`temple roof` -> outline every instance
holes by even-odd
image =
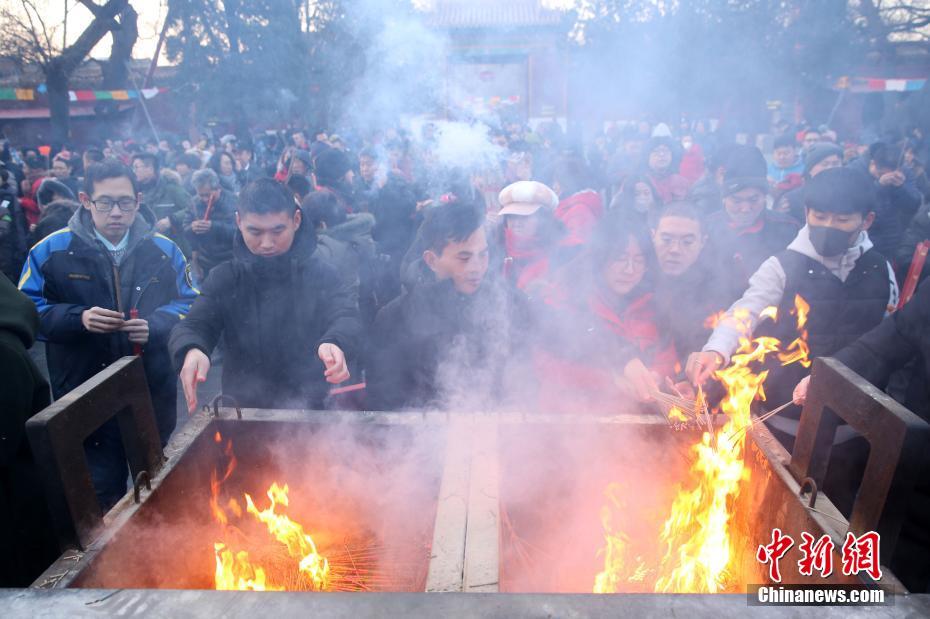
[[[560,11],[544,8],[539,0],[434,0],[431,7],[426,9],[426,21],[430,26],[442,28],[500,28],[554,26],[559,24],[563,15]]]

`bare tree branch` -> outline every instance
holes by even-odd
[[[100,11],[103,7],[95,3],[91,0],[76,0],[84,6],[96,17],[100,16]]]

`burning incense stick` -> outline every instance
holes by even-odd
[[[732,440],[732,439],[754,427],[757,423],[762,422],[776,415],[786,409],[794,403],[792,400],[758,417],[754,418],[752,422],[742,428],[738,429],[729,436],[728,435],[728,440]]]

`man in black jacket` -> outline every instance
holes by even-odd
[[[507,395],[506,382],[511,370],[522,365],[514,360],[525,343],[530,324],[525,297],[499,280],[487,280],[489,253],[482,213],[466,204],[450,204],[432,208],[419,233],[425,248],[422,255],[423,273],[413,288],[383,308],[375,319],[367,363],[368,406],[375,410],[423,409],[433,407],[484,409],[499,402]]]
[[[118,359],[133,353],[133,345],[142,346],[144,366],[162,443],[166,443],[176,424],[177,379],[172,368],[166,345],[170,329],[186,314],[196,294],[187,279],[187,264],[179,248],[167,238],[153,233],[150,223],[139,215],[140,196],[131,170],[114,159],[89,167],[85,180],[85,191],[80,194],[82,205],[71,218],[68,227],[51,234],[31,249],[18,287],[35,302],[41,321],[40,337],[45,340],[53,396],[58,399]],[[126,463],[116,422],[110,421],[84,443],[98,500],[106,510],[125,493]]]
[[[877,198],[875,222],[870,233],[877,252],[889,257],[894,257],[902,241],[905,230],[917,212],[921,204],[921,196],[901,169],[903,162],[903,156],[901,147],[881,142],[870,145],[868,159],[858,159],[848,166],[869,174],[873,180]]]
[[[918,288],[914,297],[900,310],[884,319],[879,325],[833,356],[874,385],[884,388],[893,372],[909,368],[909,378],[903,402],[909,409],[930,422],[930,282],[924,281]],[[928,471],[924,471],[919,484],[909,503],[908,519],[903,526],[896,553],[890,564],[895,573],[911,592],[930,592],[930,531],[927,526],[930,521],[930,483],[926,483]],[[795,403],[801,404],[805,401],[810,377],[805,377],[794,391]]]
[[[4,277],[0,276],[0,402],[0,483],[0,570],[0,587],[26,587],[57,558],[58,550],[42,490],[42,485],[25,432],[25,421],[50,403],[48,385],[26,351],[33,344],[39,328],[39,320],[34,304]]]
[[[732,279],[741,292],[747,288],[749,279],[767,258],[784,250],[797,234],[801,226],[789,216],[766,209],[768,189],[765,159],[757,147],[743,146],[733,152],[731,160],[727,163],[722,183],[723,209],[708,217],[708,234],[717,256],[728,265],[727,277]]]
[[[224,393],[233,396],[243,407],[321,409],[330,383],[337,384],[349,378],[345,357],[355,352],[360,329],[355,282],[344,280],[331,265],[313,255],[317,243],[311,226],[302,224],[301,214],[289,189],[270,179],[258,179],[240,193],[236,218],[239,233],[234,240],[233,259],[213,268],[187,318],[173,330],[169,344],[176,367],[180,367],[181,379],[190,412],[197,408],[196,384],[204,382],[210,367],[209,357],[222,335],[226,339],[222,381]]]
[[[680,363],[683,368],[692,347],[702,345],[710,334],[709,319],[726,309],[742,292],[719,264],[713,249],[708,246],[708,237],[704,220],[696,206],[689,202],[677,202],[666,206],[651,222],[653,242],[660,269],[656,283],[655,298],[660,330],[672,339]]]

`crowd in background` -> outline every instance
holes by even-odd
[[[729,321],[739,309],[750,314],[752,331],[793,340],[793,323],[765,320],[762,309],[771,305],[788,317],[799,295],[810,305],[809,342],[812,356],[838,356],[923,417],[930,420],[924,338],[930,289],[919,287],[911,304],[899,311],[901,287],[922,275],[912,263],[917,247],[930,236],[930,185],[924,167],[930,145],[916,128],[892,132],[870,145],[844,142],[828,127],[777,123],[770,134],[722,139],[708,122],[612,124],[582,144],[569,140],[555,121],[531,129],[522,122],[503,120],[491,127],[471,127],[485,135],[493,157],[479,165],[460,165],[441,154],[443,123],[339,135],[302,129],[191,140],[117,140],[52,149],[5,142],[0,153],[0,269],[32,301],[37,317],[5,320],[0,304],[0,327],[14,329],[26,349],[37,338],[45,342],[52,396],[57,399],[123,355],[142,352],[163,444],[176,427],[178,375],[190,409],[212,365],[223,367],[223,389],[245,407],[320,409],[339,406],[377,410],[513,408],[573,414],[649,406],[660,389],[689,394],[700,384],[715,398],[713,372],[729,362],[741,335]],[[99,499],[106,508],[125,493],[126,468],[117,430],[103,428],[85,443]],[[857,436],[835,445],[834,458],[845,458],[827,492],[847,514],[856,492],[848,487],[868,452]],[[770,402],[803,401],[804,373],[796,368],[774,368],[766,389]],[[801,411],[797,406],[767,423],[774,435],[790,450]],[[925,514],[901,535],[916,547],[927,544]],[[918,588],[927,586],[927,562],[898,571]],[[21,425],[36,409],[31,398],[5,432],[22,437]]]

